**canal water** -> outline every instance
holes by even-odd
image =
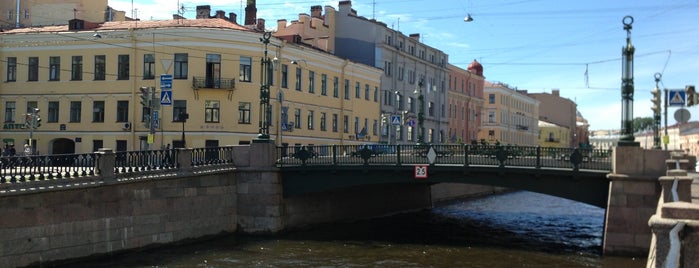
[[[494,196],[457,202],[427,210],[362,221],[330,224],[273,236],[256,236],[230,235],[192,244],[131,253],[77,263],[82,267],[438,267],[645,267],[646,258],[600,257],[604,215],[603,209],[563,199],[530,192],[513,192]]]

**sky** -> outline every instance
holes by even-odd
[[[465,69],[475,58],[483,65],[486,81],[500,82],[531,93],[551,92],[554,88],[560,90],[561,96],[577,103],[579,111],[588,122],[591,130],[619,129],[621,125],[621,55],[627,36],[622,21],[626,15],[632,17],[631,42],[635,48],[634,63],[634,117],[652,117],[651,90],[656,87],[655,74],[660,72],[661,78],[657,85],[660,89],[684,90],[685,85],[699,85],[699,24],[696,19],[699,9],[699,0],[595,0],[581,1],[559,0],[490,0],[486,1],[454,0],[352,0],[352,7],[360,16],[382,22],[406,35],[420,33],[421,41],[448,54],[450,63]],[[109,0],[109,6],[144,20],[170,19],[180,11],[187,18],[195,19],[196,5],[210,5],[213,12],[217,10],[236,13],[240,24],[244,18],[244,9],[247,1],[233,0]],[[257,0],[257,17],[266,19],[268,27],[275,27],[278,19],[296,20],[301,13],[309,14],[312,5],[331,6],[337,10],[339,1],[290,0]],[[674,113],[680,108],[671,106],[668,110],[668,125],[675,124]],[[691,120],[699,120],[699,107],[686,107],[692,115]],[[464,18],[470,14],[474,21],[465,22]]]

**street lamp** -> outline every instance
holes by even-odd
[[[633,20],[633,16],[626,16],[621,20],[627,33],[626,44],[622,49],[622,85],[621,89],[622,93],[622,115],[621,134],[618,142],[618,146],[640,146],[640,142],[634,142],[635,138],[633,134],[633,100],[634,88],[633,75],[634,53],[635,49],[631,42],[631,32]]]
[[[656,86],[651,92],[653,96],[652,102],[653,104],[652,108],[653,112],[653,149],[662,149],[661,144],[659,129],[660,129],[662,105],[662,101],[661,92],[658,85],[663,75],[659,73],[655,73],[654,78],[655,78]]]
[[[39,108],[33,108],[32,107],[31,112],[32,113],[26,114],[25,121],[25,126],[29,128],[30,133],[29,134],[29,140],[28,144],[31,149],[31,153],[29,154],[34,154],[33,139],[33,134],[34,130],[38,128],[40,125],[41,118],[38,114],[40,110]]]
[[[188,118],[189,118],[189,114],[183,111],[181,111],[178,116],[179,121],[182,122],[182,134],[181,139],[182,143],[182,148],[186,148],[185,133],[185,124]]]
[[[424,97],[422,93],[423,81],[421,78],[418,83],[418,86],[414,92],[414,94],[418,96],[419,105],[418,112],[418,135],[416,144],[420,145],[421,144],[423,143],[423,137],[424,131],[423,127],[424,115]]]
[[[269,128],[270,124],[269,120],[271,115],[270,96],[270,86],[272,79],[273,72],[272,67],[273,67],[271,59],[268,56],[268,47],[271,36],[271,32],[265,32],[260,40],[264,46],[264,55],[261,61],[261,75],[260,98],[259,119],[258,123],[259,127],[259,133],[256,139],[253,140],[254,143],[267,143],[271,141],[269,133]]]

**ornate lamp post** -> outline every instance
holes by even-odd
[[[622,21],[625,30],[627,31],[626,46],[622,48],[622,85],[621,89],[622,93],[622,111],[621,134],[617,146],[640,146],[640,142],[634,142],[635,138],[633,134],[633,98],[634,90],[633,73],[634,55],[635,49],[631,43],[631,32],[633,20],[633,17],[629,16],[625,16]]]
[[[660,134],[659,132],[661,121],[662,102],[661,91],[658,85],[661,79],[662,75],[659,73],[655,73],[654,78],[655,78],[656,86],[651,92],[653,96],[652,102],[653,104],[652,108],[653,112],[653,134],[654,132],[653,141],[653,149],[662,149],[661,144]]]
[[[422,93],[423,81],[421,78],[418,83],[418,87],[414,92],[414,94],[418,96],[419,105],[418,112],[418,121],[417,125],[418,129],[418,135],[416,144],[420,145],[424,142],[423,137],[424,139],[424,131],[423,127],[424,115],[424,97]]]
[[[268,46],[271,36],[271,32],[265,32],[260,40],[264,45],[264,55],[261,61],[261,78],[260,95],[259,126],[259,133],[257,138],[252,141],[256,143],[266,143],[271,141],[270,138],[269,131],[271,111],[270,100],[270,86],[272,79],[273,72],[272,68],[273,66],[271,60],[268,56]]]
[[[189,117],[188,113],[181,111],[178,116],[179,121],[182,122],[182,131],[181,136],[182,144],[182,148],[186,148],[185,135],[185,124],[187,120]]]

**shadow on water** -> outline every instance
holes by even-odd
[[[645,267],[645,259],[600,257],[600,252],[604,213],[603,209],[554,197],[527,192],[515,192],[453,203],[428,210],[394,215],[386,217],[350,222],[328,224],[300,230],[294,230],[272,236],[226,235],[200,242],[121,254],[95,260],[80,262],[80,267]]]

